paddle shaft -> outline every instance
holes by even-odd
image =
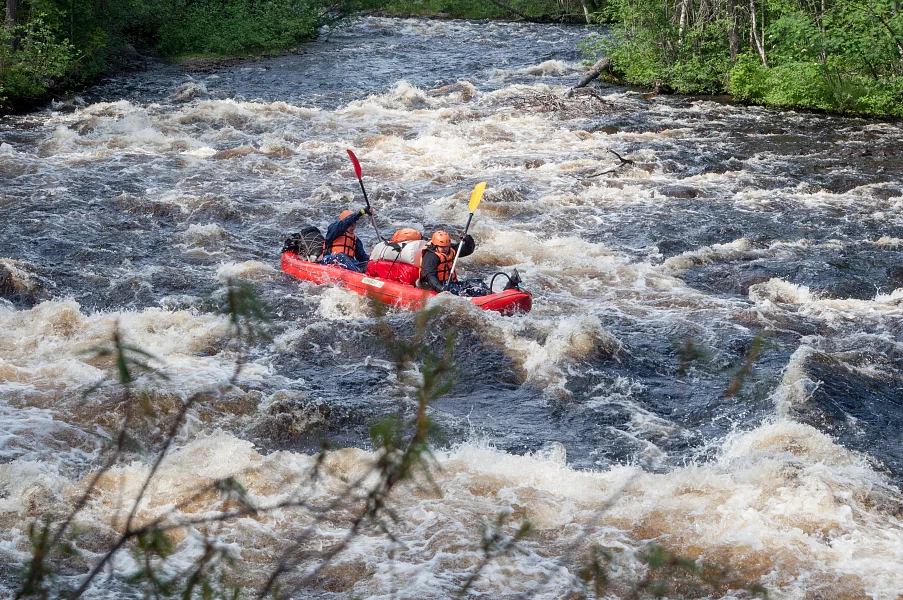
[[[365,200],[368,213],[370,221],[373,226],[378,238],[381,242],[385,242],[385,240],[382,236],[375,222],[373,215],[369,213],[371,207],[369,201],[365,188],[363,184],[362,179],[358,179]]]
[[[465,239],[474,214],[472,211],[469,215],[469,217],[457,251],[456,251],[452,266],[449,275],[448,279],[445,284],[445,288],[447,291],[454,276],[456,264],[460,255],[460,252],[463,247]]]

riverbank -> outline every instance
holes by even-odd
[[[92,6],[85,10],[70,6],[49,14],[24,5],[5,27],[0,27],[0,115],[30,110],[53,98],[80,90],[111,74],[135,69],[134,61],[149,56],[176,63],[254,59],[290,51],[316,38],[322,26],[333,26],[353,15],[377,14],[381,16],[541,22],[571,22],[583,19],[582,4],[571,0],[389,0],[342,0],[338,2],[289,0],[198,0],[185,4],[172,0],[125,0],[104,11]]]
[[[175,0],[125,0],[105,9],[70,7],[48,13],[24,4],[0,30],[0,114],[33,108],[52,98],[82,89],[111,74],[131,70],[144,54],[175,62],[208,56],[215,60],[264,56],[298,46],[315,38],[320,27],[340,20],[351,13],[352,3],[303,2],[299,0],[268,0],[264,3],[245,0],[198,0],[186,5]]]
[[[898,39],[889,24],[901,24],[901,18],[888,7],[866,7],[843,0],[827,8],[809,12],[794,5],[767,5],[749,13],[729,4],[702,5],[700,0],[678,3],[676,15],[663,10],[655,0],[613,1],[605,15],[612,23],[610,34],[586,41],[583,46],[587,58],[611,57],[613,70],[622,83],[669,89],[682,94],[729,94],[746,103],[782,109],[807,109],[842,115],[903,117],[903,63]]]

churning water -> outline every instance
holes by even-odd
[[[172,415],[190,393],[227,381],[235,363],[226,320],[215,311],[228,277],[252,281],[274,313],[274,339],[257,345],[237,389],[197,406],[139,516],[147,520],[190,498],[198,483],[241,472],[252,497],[275,502],[312,461],[323,436],[349,447],[334,455],[321,491],[325,498],[368,464],[368,426],[382,415],[411,409],[410,380],[396,375],[369,302],[347,291],[292,281],[278,270],[282,238],[310,223],[324,228],[341,210],[363,204],[345,149],[357,151],[382,232],[402,227],[463,229],[471,189],[482,179],[489,185],[472,227],[479,249],[460,264],[472,276],[517,267],[535,298],[532,314],[509,318],[479,311],[464,302],[442,301],[434,338],[457,330],[458,386],[431,409],[446,438],[436,496],[409,490],[396,497],[400,546],[377,535],[363,535],[309,597],[449,598],[480,560],[479,522],[505,508],[537,526],[523,553],[494,564],[474,590],[505,598],[545,581],[539,597],[566,596],[569,560],[595,543],[615,551],[623,569],[635,567],[634,551],[651,539],[684,555],[716,561],[788,598],[896,598],[903,588],[903,503],[898,486],[903,477],[903,266],[903,127],[898,123],[777,112],[608,87],[562,99],[583,72],[576,44],[587,33],[582,28],[367,18],[291,55],[191,73],[164,66],[108,81],[69,103],[0,121],[0,557],[9,566],[27,559],[29,520],[62,511],[97,464],[122,413],[112,389],[81,397],[112,365],[89,351],[107,343],[117,322],[130,343],[156,355],[169,379],[142,383],[158,412]],[[221,535],[243,559],[235,577],[257,585],[281,546],[309,523],[283,511],[230,523]],[[121,486],[137,488],[149,467],[138,459],[111,474],[83,520],[101,531],[120,508]],[[391,311],[387,322],[401,334],[411,329],[411,314]],[[324,524],[323,537],[337,540],[349,523]],[[134,435],[151,444],[162,433],[151,423]],[[178,547],[187,558],[199,551],[190,534]],[[376,238],[364,221],[357,230],[369,248]],[[0,587],[12,584],[11,569],[0,569]]]

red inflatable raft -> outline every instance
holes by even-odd
[[[336,283],[357,293],[368,296],[387,304],[414,309],[422,308],[432,296],[437,296],[436,292],[424,290],[408,285],[352,271],[334,266],[328,266],[313,262],[305,261],[292,252],[283,252],[281,260],[281,267],[284,272],[299,279],[319,284]],[[532,306],[532,297],[528,291],[516,288],[480,297],[467,298],[474,304],[484,310],[490,310],[506,315],[529,312]]]

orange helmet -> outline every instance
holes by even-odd
[[[439,247],[451,245],[451,240],[449,234],[444,231],[436,231],[431,238],[431,244]]]
[[[423,239],[421,234],[417,230],[410,228],[404,228],[395,232],[391,238],[391,242],[397,242],[414,241]]]
[[[339,220],[342,220],[349,216],[353,215],[356,212],[351,210],[346,210],[342,212],[341,212],[339,216]]]

